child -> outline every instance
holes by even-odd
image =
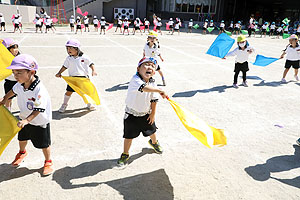
[[[139,61],[137,69],[137,73],[133,76],[129,84],[126,101],[125,115],[124,118],[124,149],[122,154],[120,158],[117,163],[119,166],[123,166],[127,164],[129,157],[129,150],[133,139],[139,136],[141,131],[145,137],[150,137],[149,143],[156,153],[161,154],[163,151],[160,145],[157,140],[156,135],[156,130],[157,128],[155,124],[156,105],[160,94],[163,98],[167,97],[166,93],[160,89],[158,89],[153,78],[155,72],[156,64],[156,60],[152,58],[144,58]]]
[[[150,23],[145,17],[144,19],[144,23],[145,27],[144,32],[144,34],[147,29],[148,33],[150,32],[149,29]]]
[[[208,27],[208,19],[206,19],[203,25],[203,34],[206,35],[206,31]]]
[[[261,38],[263,34],[265,38],[266,36],[268,26],[268,22],[265,22],[261,28]]]
[[[13,162],[12,163],[13,166],[18,166],[28,154],[26,148],[28,140],[31,140],[35,148],[42,149],[45,159],[43,170],[43,176],[49,175],[53,172],[52,163],[50,156],[50,147],[51,143],[50,134],[50,122],[52,118],[52,114],[50,97],[45,87],[41,82],[38,76],[35,75],[38,68],[38,65],[36,61],[31,55],[22,54],[15,57],[10,66],[6,69],[12,69],[15,77],[18,82],[14,86],[4,97],[0,104],[4,105],[10,97],[17,95],[17,98],[20,111],[20,121],[17,123],[18,127],[22,128],[18,134],[19,145],[20,149]]]
[[[39,29],[42,34],[42,21],[39,15],[37,14],[36,13],[36,17],[34,21],[36,28],[36,33],[37,33]]]
[[[235,25],[234,29],[233,34],[236,33],[237,37],[240,32],[241,28],[241,23],[239,20]]]
[[[192,33],[193,22],[193,18],[192,20],[191,18],[188,24],[188,33]]]
[[[270,24],[270,35],[268,36],[271,36],[269,37],[274,36],[275,31],[276,27],[275,22],[272,22],[271,26]]]
[[[74,32],[74,28],[75,20],[73,15],[72,14],[69,20],[71,32]]]
[[[161,55],[160,50],[159,52],[160,47],[159,42],[157,38],[157,33],[153,31],[151,31],[148,36],[146,45],[145,46],[143,50],[143,57],[151,57],[157,60],[158,58],[159,57],[163,63],[164,60]],[[158,71],[162,79],[163,85],[164,86],[166,86],[165,80],[162,72],[159,65],[157,65],[157,67],[156,71]]]
[[[81,19],[78,15],[77,17],[76,20],[76,30],[75,34],[77,34],[78,30],[80,30],[82,35]]]
[[[54,34],[54,30],[52,28],[52,19],[50,19],[50,16],[46,16],[46,22],[45,20],[46,28],[45,32],[46,34],[49,30],[50,28],[53,32]]]
[[[99,19],[98,21],[97,16],[94,16],[93,21],[94,28],[95,32],[98,32],[98,27]]]
[[[129,26],[130,22],[129,22],[127,17],[126,17],[123,23],[124,27],[123,34],[124,36],[126,29],[129,36]]]
[[[120,30],[120,33],[122,33],[122,23],[123,25],[122,19],[120,16],[118,19],[117,26],[115,30],[116,33],[119,27]]]
[[[156,26],[157,24],[156,29],[162,36],[161,26],[162,26],[161,18],[157,17],[157,21]]]
[[[295,72],[294,76],[297,82],[298,80],[299,82],[298,74],[300,55],[300,48],[298,42],[298,36],[297,36],[294,34],[289,37],[289,44],[285,50],[284,51],[280,58],[284,58],[285,54],[287,54],[286,58],[285,69],[283,75],[283,77],[281,81],[282,83],[286,83],[286,79],[285,78],[291,66],[294,68]]]
[[[101,35],[103,30],[104,34],[105,36],[105,25],[108,24],[105,20],[105,18],[103,15],[100,20],[100,26],[101,26],[100,31],[100,35]]]
[[[6,31],[5,21],[4,17],[2,13],[0,13],[0,30],[1,32],[3,27],[4,30],[2,31]]]
[[[225,30],[225,23],[223,19],[220,24],[220,29],[219,34],[223,33]]]
[[[5,38],[2,43],[10,52],[13,56],[16,56],[20,54],[19,50],[18,45],[13,39],[9,38]],[[5,79],[4,87],[5,93],[6,95],[13,87],[17,82],[13,74],[9,76]],[[5,105],[8,110],[11,111],[12,101],[13,98],[17,96],[15,95],[14,95],[6,101]]]
[[[22,33],[22,31],[20,27],[20,21],[19,17],[20,19],[19,14],[16,14],[14,20],[13,18],[14,28],[14,34],[17,30],[21,31],[19,32]]]
[[[232,20],[230,24],[230,25],[228,29],[231,33],[232,33],[234,29],[234,24]]]
[[[289,24],[284,24],[283,30],[284,28],[283,32],[286,34],[288,34],[289,30]]]
[[[248,63],[248,59],[249,55],[250,54],[254,52],[254,48],[250,47],[244,35],[239,35],[237,39],[237,41],[238,47],[232,51],[227,54],[226,57],[232,56],[236,56],[235,61],[235,66],[234,73],[235,71],[233,86],[234,88],[238,88],[237,81],[240,71],[242,71],[243,75],[243,86],[248,87],[248,85],[246,79],[246,72],[249,71]]]
[[[89,26],[89,18],[86,16],[84,16],[84,21],[85,31],[85,33],[88,28],[88,33],[90,31]]]
[[[296,34],[299,38],[300,34],[300,25],[299,23],[296,31]]]
[[[69,39],[71,40],[68,40],[65,46],[68,54],[69,55],[66,59],[62,67],[59,71],[55,76],[57,77],[61,77],[61,75],[64,71],[68,69],[69,75],[69,76],[80,77],[84,77],[88,78],[89,76],[89,68],[93,69],[92,70],[92,76],[96,76],[95,68],[93,63],[88,56],[84,55],[82,51],[78,48],[80,48],[80,43],[78,40],[74,39]],[[60,113],[64,113],[67,107],[68,103],[69,100],[73,92],[75,92],[68,84],[66,90],[63,103],[61,106],[59,110]],[[90,104],[87,104],[87,108],[90,110],[95,110],[95,107]]]
[[[169,25],[169,33],[172,32],[173,34],[174,30],[174,26],[173,28],[174,22],[172,18],[171,17],[168,23]]]
[[[139,18],[136,18],[134,22],[133,35],[135,35],[135,33],[138,29],[140,32],[142,36],[142,31],[140,29],[140,25],[142,24]]]
[[[276,31],[277,39],[279,39],[279,35],[280,37],[283,33],[283,25],[284,27],[283,23],[282,25],[278,27]]]

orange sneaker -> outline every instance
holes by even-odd
[[[49,161],[45,161],[45,162],[43,170],[43,175],[46,176],[47,176],[53,173],[54,170],[53,170],[52,166],[53,164],[51,160]]]
[[[11,164],[14,166],[19,166],[19,165],[28,154],[27,151],[23,154],[19,153],[18,153],[15,158],[13,162]]]

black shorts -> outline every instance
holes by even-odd
[[[288,34],[288,31],[284,31],[285,34]]]
[[[262,29],[262,33],[266,33],[266,29]]]
[[[296,32],[296,35],[299,36],[300,36],[300,32]]]
[[[70,24],[70,27],[73,28],[74,26],[74,24]]]
[[[160,70],[161,69],[159,64],[156,69],[156,71]]]
[[[94,24],[94,27],[97,28],[98,26],[98,24]]]
[[[270,33],[274,33],[276,31],[274,29],[270,29]]]
[[[88,29],[89,25],[90,24],[84,24],[86,28],[87,27]]]
[[[124,133],[123,138],[130,139],[132,139],[138,137],[142,131],[144,137],[150,136],[155,133],[157,128],[154,122],[152,125],[150,125],[148,120],[149,114],[146,115],[141,117],[137,117],[130,114],[125,113],[124,120]]]
[[[36,28],[40,28],[41,26],[37,24],[36,23]]]
[[[13,86],[17,83],[17,81],[13,81],[6,79],[5,80],[4,86],[5,94],[7,94],[11,89],[12,91]],[[15,95],[10,98],[11,99],[12,99],[18,95]]]
[[[5,26],[5,22],[1,22],[1,25],[2,27]]]
[[[169,28],[172,29],[173,29],[173,25],[170,25]]]
[[[128,26],[124,26],[124,30],[128,29]]]
[[[19,28],[19,24],[15,24],[14,26],[15,28]]]
[[[46,29],[50,29],[51,27],[51,25],[46,25]]]
[[[49,147],[51,145],[50,130],[50,123],[48,123],[46,127],[47,128],[44,128],[40,126],[36,126],[29,124],[28,124],[23,128],[22,128],[18,134],[18,140],[21,141],[31,140],[35,148],[39,148],[40,149]]]
[[[158,26],[157,25],[156,30],[160,30],[161,28],[162,27]]]
[[[145,29],[149,29],[149,25],[145,25]]]
[[[299,63],[300,61],[299,60],[297,61],[286,60],[285,67],[286,68],[294,67],[292,68],[296,69],[299,69]]]
[[[192,28],[192,26],[188,26],[188,29],[191,30]]]
[[[178,29],[176,28],[174,28],[175,31],[179,31],[179,27]]]
[[[208,28],[202,27],[202,29],[206,31],[207,29]]]
[[[243,63],[235,63],[235,67],[234,72],[241,72],[239,71],[245,72],[249,71],[248,62],[247,61]]]
[[[231,32],[234,30],[232,29],[234,28],[230,27],[227,29]]]
[[[66,91],[73,92],[75,92],[75,90],[73,90],[68,84],[66,90]]]
[[[76,29],[81,29],[81,25],[76,25]]]
[[[101,29],[105,29],[105,26],[101,26]]]
[[[117,27],[121,28],[121,24],[117,24]]]
[[[240,29],[236,27],[235,26],[234,31],[240,31]]]
[[[135,27],[135,30],[140,30],[140,27]]]

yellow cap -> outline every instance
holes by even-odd
[[[292,34],[289,38],[289,40],[294,39],[298,40],[298,36],[294,34]]]
[[[149,37],[158,37],[158,35],[155,31],[151,31],[148,36]]]
[[[239,35],[237,39],[237,42],[242,42],[246,41],[246,37],[243,35]]]

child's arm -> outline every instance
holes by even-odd
[[[147,119],[151,125],[155,122],[155,118],[156,108],[157,102],[151,102],[151,113],[150,113],[148,118]]]
[[[143,57],[145,57],[145,48],[143,51]]]
[[[3,98],[0,102],[0,105],[4,105],[7,101],[8,99],[15,95],[16,94],[12,91],[14,90],[10,90]]]
[[[22,120],[17,123],[17,126],[20,128],[22,128],[26,125],[30,123],[28,122],[31,122],[40,112],[41,111],[34,110],[27,118]]]
[[[234,50],[230,52],[225,56],[224,57],[223,59],[226,59],[224,58],[229,57],[236,56],[236,51],[237,53],[238,48],[234,49]]]
[[[162,62],[164,62],[164,60],[161,55],[160,53],[159,56]]]
[[[167,94],[162,90],[158,88],[153,87],[148,85],[147,85],[141,90],[144,92],[157,92],[163,97],[161,98],[166,98],[167,96]]]
[[[58,73],[54,76],[59,77],[61,77],[61,73],[63,73],[67,68],[64,66],[62,66]]]
[[[283,52],[281,56],[280,55],[280,59],[284,58],[284,57],[286,53],[287,52]]]
[[[90,67],[92,70],[92,76],[97,76],[97,74],[95,70],[94,64],[91,64]]]

